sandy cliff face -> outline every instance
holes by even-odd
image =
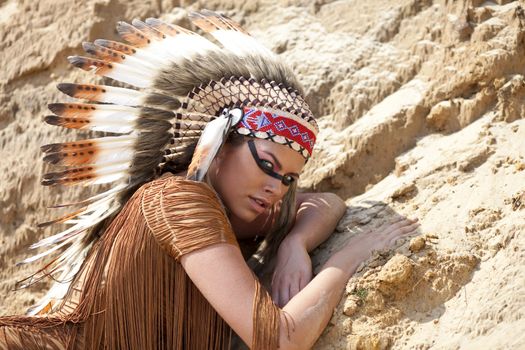
[[[518,1],[414,1],[303,1],[297,0],[238,2],[221,0],[213,1],[28,1],[0,0],[0,239],[0,314],[21,313],[41,295],[46,283],[25,292],[10,292],[15,282],[30,273],[31,268],[14,266],[27,255],[26,246],[54,231],[36,229],[36,224],[58,214],[45,207],[78,196],[79,189],[45,188],[39,185],[40,175],[48,168],[41,162],[40,144],[75,139],[74,133],[43,124],[47,103],[66,99],[54,87],[59,82],[97,81],[90,75],[69,66],[65,57],[81,51],[80,43],[98,38],[118,39],[113,28],[118,20],[156,16],[186,26],[186,10],[204,8],[221,10],[243,24],[254,35],[289,62],[299,76],[322,129],[316,157],[309,163],[301,184],[306,189],[336,192],[347,201],[348,209],[334,236],[316,251],[313,263],[317,266],[354,233],[379,226],[403,214],[421,219],[421,236],[391,251],[379,252],[350,280],[344,297],[315,349],[452,349],[517,348],[525,346],[525,280],[524,276],[525,180],[525,3]]]

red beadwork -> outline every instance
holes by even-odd
[[[316,137],[313,131],[308,128],[303,124],[289,117],[251,107],[243,107],[244,115],[241,121],[237,124],[237,128],[246,128],[253,131],[265,132],[271,135],[278,135],[295,142],[307,150],[307,152],[311,155],[315,143]]]

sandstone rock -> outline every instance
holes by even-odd
[[[397,285],[402,283],[409,278],[413,268],[412,261],[404,255],[400,255],[398,254],[391,258],[384,266],[381,270],[378,275],[378,279],[383,282],[393,285]]]
[[[426,243],[424,237],[420,237],[415,237],[410,241],[409,248],[413,253],[416,253],[420,251],[425,247]]]

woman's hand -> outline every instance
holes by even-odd
[[[289,300],[293,297],[309,283],[312,278],[312,266],[310,257],[304,245],[297,239],[291,237],[287,237],[280,246],[277,254],[276,265],[272,279],[272,298],[278,306],[283,307],[287,304]]]
[[[373,251],[391,248],[396,244],[396,241],[405,237],[416,234],[419,227],[420,226],[417,219],[409,219],[404,217],[400,217],[395,220],[387,223],[377,229],[359,234],[351,238],[343,249],[345,251],[349,254],[353,254],[358,260],[363,261],[370,257]]]

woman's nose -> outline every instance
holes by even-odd
[[[284,187],[281,181],[278,179],[268,176],[268,178],[266,181],[264,189],[265,192],[272,195],[278,197],[276,198],[280,198],[282,192]]]

